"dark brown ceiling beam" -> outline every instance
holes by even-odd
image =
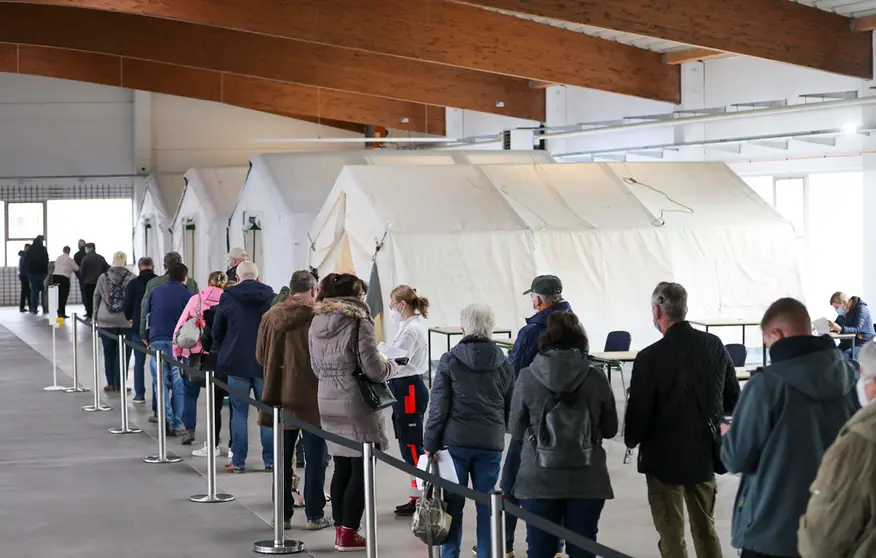
[[[25,3],[86,8],[158,17],[368,51],[518,77],[537,82],[560,83],[676,103],[680,96],[680,75],[678,69],[663,66],[658,53],[461,4],[442,0],[301,0],[292,3],[273,0],[197,0],[144,2],[140,0],[25,0]]]
[[[867,16],[861,17],[853,19],[853,30],[857,32],[864,32],[876,30],[876,15],[871,15]]]
[[[871,37],[852,32],[849,18],[798,3],[782,0],[598,0],[564,2],[555,0],[463,0],[466,4],[549,18],[684,43],[694,46],[788,63],[860,78],[873,79]]]
[[[545,113],[544,92],[530,89],[527,80],[356,50],[163,19],[105,11],[63,7],[7,3],[0,3],[0,41],[67,48],[193,67],[438,106],[449,106],[542,121]]]
[[[389,99],[337,91],[324,91],[316,88],[200,69],[108,55],[50,47],[0,43],[0,72],[28,74],[141,90],[224,103],[363,133],[365,125],[377,125],[444,136],[444,109]]]
[[[692,61],[700,61],[728,56],[726,52],[701,48],[691,48],[663,54],[663,63],[669,65],[677,65]]]

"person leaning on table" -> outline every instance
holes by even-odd
[[[840,347],[849,358],[856,358],[858,348],[876,337],[871,313],[867,304],[856,296],[849,298],[845,293],[837,292],[831,296],[830,303],[837,311],[837,317],[836,322],[830,322],[830,331],[841,334],[854,334],[855,338],[851,341],[845,340],[841,341]]]

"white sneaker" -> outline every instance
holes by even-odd
[[[323,517],[319,519],[314,521],[307,521],[305,525],[305,529],[310,530],[319,530],[334,526],[333,521],[327,517]]]
[[[202,448],[192,451],[192,455],[196,457],[206,458],[208,454],[207,443],[205,442]],[[219,447],[214,447],[214,457],[220,457],[220,451]]]
[[[233,453],[230,447],[228,450],[228,463],[231,463],[233,458]]]

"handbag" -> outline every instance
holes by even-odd
[[[199,293],[198,298],[197,314],[186,321],[176,333],[174,340],[175,345],[183,349],[190,349],[196,345],[200,341],[202,333],[202,324],[201,307],[201,296]]]
[[[413,535],[429,546],[435,546],[443,544],[448,537],[452,522],[452,518],[446,509],[447,505],[441,496],[441,489],[429,483],[425,483],[423,497],[418,500],[411,525]],[[434,461],[429,464],[428,470],[431,474],[438,475],[437,465]]]
[[[367,377],[362,370],[361,360],[358,343],[359,337],[359,326],[360,320],[357,320],[354,326],[353,343],[353,347],[356,357],[356,369],[353,374],[355,380],[359,391],[366,406],[373,411],[378,411],[391,406],[397,402],[395,398],[386,382],[376,382]]]

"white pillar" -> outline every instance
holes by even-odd
[[[545,93],[546,111],[546,118],[545,123],[548,128],[553,127],[564,126],[568,124],[567,119],[567,90],[565,86],[559,85],[552,85],[547,88]],[[547,151],[552,154],[561,154],[566,152],[566,140],[562,138],[547,140],[546,145]]]
[[[461,139],[465,137],[464,122],[464,111],[461,109],[447,107],[445,110],[445,133],[446,137],[456,139]]]
[[[681,67],[681,103],[678,108],[684,110],[700,109],[705,108],[705,63],[700,61],[682,63]],[[697,124],[696,125],[676,126],[674,130],[674,139],[676,143],[684,143],[701,141],[706,138],[706,124]],[[705,153],[703,149],[684,149],[684,159],[689,160],[698,160],[705,159]]]

